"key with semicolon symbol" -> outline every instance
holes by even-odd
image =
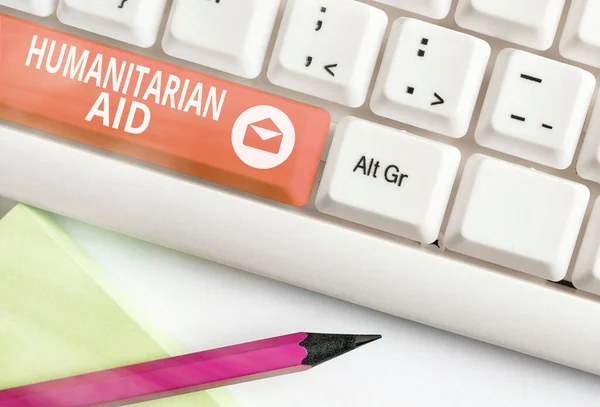
[[[0,15],[2,34],[0,38],[0,86],[1,90],[0,119],[8,120],[117,153],[297,206],[305,205],[310,196],[330,124],[330,115],[325,110],[143,56],[56,31],[5,15]],[[136,2],[130,0],[125,8]]]
[[[370,103],[372,111],[378,115],[455,138],[463,137],[468,130],[490,54],[490,47],[486,42],[469,35],[410,18],[400,18],[394,22],[383,60]]]
[[[338,123],[316,200],[317,208],[322,212],[427,244],[434,242],[438,237],[461,157],[457,148],[374,123],[352,117],[347,117]]]
[[[288,0],[268,70],[268,78],[273,84],[352,107],[360,107],[365,101],[366,97],[387,24],[387,15],[381,10],[363,3],[344,0]]]

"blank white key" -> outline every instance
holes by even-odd
[[[406,10],[432,18],[437,19],[441,19],[447,16],[450,10],[452,4],[452,0],[375,0],[375,1]]]
[[[247,78],[256,78],[261,72],[264,60],[281,0],[252,0],[236,1],[176,0],[172,7],[168,23],[162,43],[162,47],[167,54],[229,73]]]
[[[158,32],[165,8],[166,0],[60,0],[57,15],[60,21],[65,24],[141,47],[151,47],[156,41]]]
[[[352,117],[345,117],[337,126],[316,201],[317,208],[322,212],[425,243],[431,243],[437,239],[460,161],[460,151],[454,147],[412,135],[408,133]]]
[[[468,159],[446,232],[446,246],[451,250],[553,281],[559,281],[565,277],[591,193],[585,186],[517,165],[477,154]]]
[[[581,150],[577,165],[577,173],[583,178],[600,183],[600,93],[597,98],[595,105]]]
[[[595,85],[595,77],[587,71],[562,63],[518,50],[506,49],[499,54],[489,86],[475,134],[475,138],[480,145],[555,168],[566,169],[572,162],[590,104]]]
[[[400,18],[394,22],[382,64],[375,86],[370,104],[373,112],[379,115],[456,138],[464,136],[468,130],[474,108],[485,72],[490,53],[490,47],[486,42],[469,35],[410,18]]]
[[[358,107],[364,103],[387,24],[387,16],[382,10],[356,1],[340,0],[289,0],[287,4],[268,71],[268,78],[274,84],[352,107]]]
[[[573,284],[578,288],[595,294],[600,295],[600,197],[596,200],[591,217],[586,230],[575,266],[572,278]]]
[[[56,11],[58,0],[0,0],[0,6],[5,6],[26,12],[32,14],[44,17],[48,16],[52,14]]]
[[[457,24],[461,27],[539,50],[546,50],[552,45],[564,6],[565,0],[459,0],[455,17]]]
[[[597,67],[600,67],[600,31],[597,26],[600,21],[600,0],[572,0],[567,20],[560,43],[559,48],[561,55],[566,58],[579,62]]]

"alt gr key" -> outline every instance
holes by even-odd
[[[316,202],[317,208],[322,212],[424,243],[431,243],[437,239],[460,160],[460,153],[457,148],[353,117],[346,117],[337,126]]]

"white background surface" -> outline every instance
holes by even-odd
[[[477,407],[521,406],[534,407],[597,407],[600,403],[600,377],[591,375],[444,332],[333,299],[99,229],[68,219],[58,218],[61,224],[126,290],[134,299],[190,351],[194,351],[300,331],[352,333],[381,333],[383,339],[307,372],[229,387],[243,407],[405,407],[440,407],[444,406]]]

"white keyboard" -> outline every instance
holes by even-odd
[[[338,0],[0,0],[0,195],[116,231],[365,306],[600,375],[600,139],[600,106],[595,95],[600,71],[600,0],[392,0],[370,1]]]

